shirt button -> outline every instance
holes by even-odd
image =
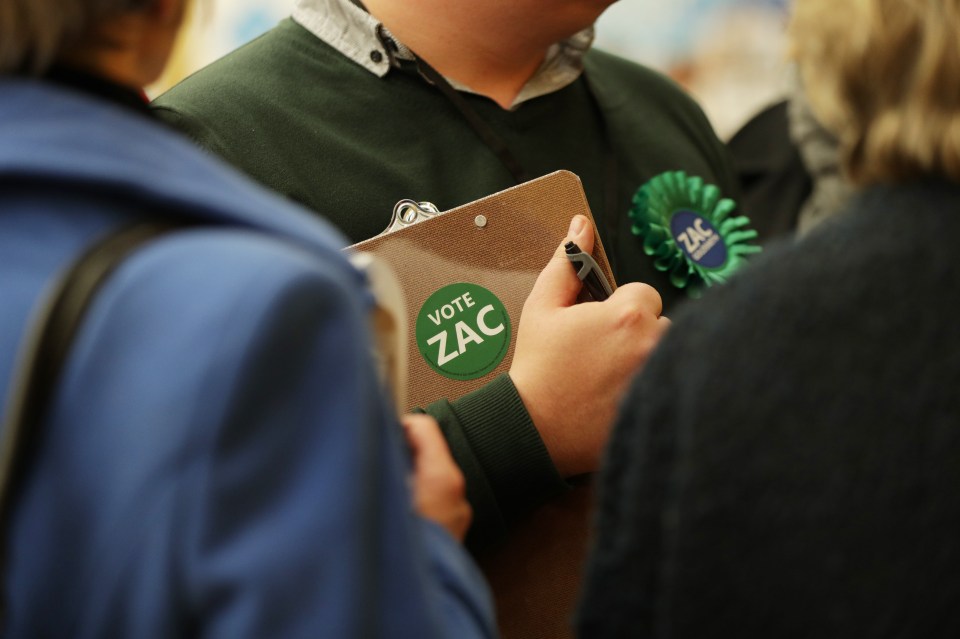
[[[382,62],[383,58],[382,53],[378,50],[374,50],[370,53],[370,57],[373,62],[378,64]]]

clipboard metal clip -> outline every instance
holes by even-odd
[[[433,218],[442,213],[435,205],[429,202],[418,202],[408,199],[404,199],[396,203],[393,210],[391,221],[387,228],[382,234],[390,233],[413,225],[427,219]]]

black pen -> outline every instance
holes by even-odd
[[[596,301],[602,301],[608,298],[613,292],[606,278],[596,262],[591,255],[583,252],[575,242],[569,240],[564,246],[566,256],[577,272],[577,276],[582,282],[591,298]]]

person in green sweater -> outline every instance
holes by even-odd
[[[735,197],[735,177],[724,149],[699,107],[671,81],[646,68],[591,48],[594,22],[611,1],[373,0],[299,0],[292,16],[265,35],[198,72],[155,101],[157,114],[259,181],[329,218],[355,243],[378,234],[388,225],[395,203],[402,199],[429,200],[443,211],[562,168],[580,176],[620,288],[620,300],[604,301],[588,327],[569,312],[570,266],[543,274],[540,293],[525,309],[512,370],[469,396],[436,402],[425,409],[440,422],[465,475],[475,519],[470,544],[501,538],[510,522],[564,489],[563,478],[595,470],[629,373],[641,365],[662,331],[661,304],[669,310],[688,297],[696,278],[673,241],[676,256],[666,255],[644,234],[643,213],[636,213],[635,193],[664,174],[680,179],[683,192],[706,193],[707,205],[716,205],[720,195]],[[559,349],[560,336],[575,335],[572,349]],[[570,370],[595,370],[595,375],[572,376]],[[581,228],[581,243],[594,241]]]

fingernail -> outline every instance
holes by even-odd
[[[586,220],[581,216],[574,216],[571,222],[569,229],[569,233],[572,235],[579,235],[584,229]]]

